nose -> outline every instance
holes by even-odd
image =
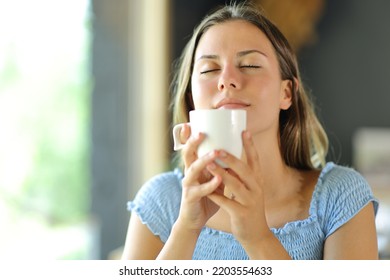
[[[218,82],[218,90],[221,91],[229,90],[234,89],[240,89],[241,87],[241,81],[239,75],[234,67],[226,67],[222,72]]]

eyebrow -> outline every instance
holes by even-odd
[[[253,50],[248,50],[242,51],[237,54],[238,57],[240,57],[253,53],[257,53],[262,55],[266,57],[268,56],[263,52],[255,49],[251,49]]]
[[[253,53],[257,53],[262,55],[266,57],[268,56],[265,53],[255,49],[250,49],[252,50],[247,50],[238,52],[236,56],[238,57],[242,57],[249,54]],[[196,60],[209,59],[217,59],[220,57],[217,55],[202,55]]]

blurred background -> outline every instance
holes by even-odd
[[[227,1],[217,0],[118,0],[114,1],[94,0],[73,0],[63,1],[41,0],[0,0],[0,259],[117,259],[124,243],[130,213],[126,212],[126,202],[132,199],[143,183],[152,176],[171,168],[170,97],[169,86],[173,73],[173,65],[198,22],[212,9]],[[320,118],[328,132],[331,146],[328,160],[356,168],[367,178],[381,204],[377,218],[378,238],[381,258],[390,258],[390,110],[390,69],[390,18],[387,13],[390,9],[390,2],[382,0],[254,0],[285,34],[298,54],[303,79],[313,96]]]

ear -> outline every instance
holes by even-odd
[[[280,97],[280,108],[281,110],[285,110],[289,109],[292,104],[292,100],[293,92],[296,92],[299,85],[297,79],[294,78],[294,80],[295,86],[294,86],[292,81],[290,80],[283,80],[282,83]]]

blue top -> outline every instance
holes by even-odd
[[[373,202],[376,214],[378,207],[378,202],[374,197],[370,187],[364,178],[357,172],[350,168],[339,166],[331,162],[323,169],[313,192],[308,219],[289,222],[280,228],[270,228],[292,258],[305,260],[314,259],[323,259],[323,249],[326,238],[351,219],[368,203]],[[143,185],[133,201],[128,202],[128,210],[136,213],[147,227],[165,243],[169,237],[172,227],[178,216],[180,207],[181,195],[181,182],[183,175],[179,169],[174,171],[161,174],[156,176]],[[248,259],[246,252],[232,234],[210,228],[204,227],[201,232],[192,259],[221,260],[235,260]]]

